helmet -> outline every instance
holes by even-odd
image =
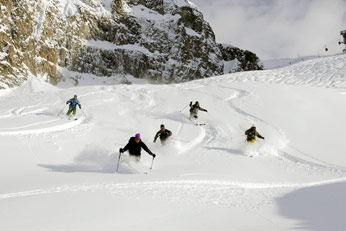
[[[256,128],[255,124],[254,124],[250,127],[252,128]]]
[[[141,138],[140,133],[137,133],[135,136],[135,138],[139,138],[140,139]]]
[[[163,124],[161,124],[160,127],[161,128],[165,127],[165,125]]]

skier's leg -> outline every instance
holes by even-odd
[[[257,142],[254,140],[247,140],[246,143],[244,151],[245,155],[248,156],[252,157],[254,155],[253,148],[254,142]]]
[[[258,155],[257,148],[257,144],[255,139],[254,139],[250,141],[248,141],[249,148],[250,146],[250,156],[253,156]]]
[[[167,143],[167,139],[161,139],[161,142],[162,146],[166,145]]]
[[[197,113],[193,112],[190,112],[190,119],[197,119],[198,118]]]
[[[70,115],[72,112],[73,108],[70,107],[66,114],[69,118],[70,116]]]
[[[137,163],[140,162],[141,158],[141,156],[135,156],[135,160]]]
[[[76,108],[73,108],[73,111],[74,119],[76,119]]]

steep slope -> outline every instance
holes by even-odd
[[[153,82],[178,82],[224,74],[223,52],[215,41],[215,36],[209,24],[204,20],[201,12],[191,3],[185,0],[112,0],[33,0],[17,1],[3,0],[1,4],[0,17],[0,78],[1,88],[13,87],[20,84],[31,75],[41,76],[51,83],[55,84],[62,79],[71,78],[77,83],[81,75],[87,73],[93,76],[113,76],[143,78]],[[238,59],[242,65],[249,60]],[[255,59],[253,65],[258,67],[258,63]],[[249,70],[252,68],[241,68],[238,70]]]
[[[0,202],[1,230],[122,230],[162,230],[162,226],[170,230],[341,230],[346,226],[343,215],[346,211],[346,159],[344,153],[343,137],[339,134],[346,129],[344,121],[346,99],[345,95],[346,55],[303,62],[292,66],[276,70],[238,73],[179,84],[165,85],[108,85],[89,86],[60,89],[34,78],[21,87],[0,94],[0,145],[1,153],[0,184]],[[125,152],[121,157],[119,173],[115,173],[119,156],[117,151],[137,132],[141,132],[143,140],[157,156],[153,170],[148,170],[152,160],[144,151],[140,163],[134,163]],[[78,94],[86,117],[79,110],[77,122],[57,115],[72,94]],[[183,108],[191,101],[197,100],[209,113],[199,112],[199,123],[205,122],[207,126],[195,126],[188,118],[188,110]],[[257,147],[248,146],[244,141],[244,130],[255,123],[259,131],[266,139],[257,141]],[[165,146],[151,142],[161,123],[173,132],[170,143]]]

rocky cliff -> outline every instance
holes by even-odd
[[[219,48],[221,52],[223,61],[224,61],[224,73],[231,73],[244,71],[257,70],[263,70],[263,66],[264,65],[260,64],[260,60],[257,56],[256,54],[247,50],[243,50],[239,48],[226,44],[219,44]]]
[[[77,82],[80,75],[87,73],[95,77],[128,76],[147,79],[153,82],[179,82],[223,74],[226,69],[224,61],[229,62],[231,57],[237,57],[236,70],[241,71],[258,69],[258,58],[254,60],[253,55],[240,55],[239,50],[227,48],[215,42],[215,36],[212,29],[196,6],[185,0],[0,0],[0,88],[12,87],[18,85],[27,79],[30,75],[39,76],[54,84],[58,83],[62,79],[66,78],[65,72]]]

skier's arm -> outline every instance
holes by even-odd
[[[256,130],[256,136],[259,138],[264,139],[263,135],[262,137]]]
[[[170,130],[166,129],[166,131],[169,137],[170,135],[171,137],[172,133]]]
[[[124,152],[128,150],[129,149],[130,141],[130,139],[126,146],[122,149],[123,151]]]
[[[246,130],[245,133],[245,135],[249,135],[250,130]]]
[[[81,105],[78,99],[77,103],[80,109],[81,109]]]
[[[70,99],[65,103],[67,104],[72,103],[72,99]]]
[[[148,154],[153,155],[154,155],[149,149],[143,142],[141,142],[141,146]]]
[[[154,142],[155,143],[157,139],[158,138],[160,133],[162,132],[160,131],[158,131],[155,136],[154,139],[153,143]]]
[[[207,112],[207,110],[203,108],[199,107],[199,110]]]

